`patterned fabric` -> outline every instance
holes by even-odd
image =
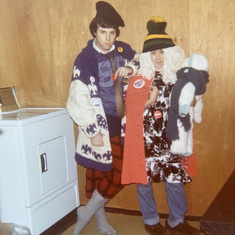
[[[71,117],[78,126],[78,137],[75,158],[77,162],[85,167],[91,168],[102,171],[109,171],[113,168],[111,148],[109,139],[111,130],[106,117],[105,112],[110,107],[104,108],[104,97],[101,93],[101,88],[106,84],[99,84],[103,79],[99,76],[106,74],[106,76],[112,84],[111,77],[112,74],[110,61],[102,55],[106,61],[105,66],[101,68],[102,61],[97,60],[99,54],[93,47],[93,40],[89,40],[87,45],[77,57],[74,62],[74,66],[71,85],[70,86],[69,95],[66,106]],[[123,66],[125,60],[130,60],[135,56],[135,51],[131,49],[130,45],[120,41],[116,41],[115,44],[114,60],[117,67]],[[91,145],[90,139],[99,133],[101,133],[104,142],[104,146],[98,148]],[[113,97],[115,108],[116,109],[115,99]],[[124,130],[124,122],[123,124],[122,131]]]
[[[161,75],[157,75],[155,81],[160,93],[156,101],[145,109],[144,114],[144,132],[146,164],[148,179],[148,181],[158,182],[162,181],[166,181],[171,183],[184,182],[190,182],[191,178],[190,177],[185,170],[181,165],[182,156],[173,154],[171,154],[170,149],[170,141],[166,137],[166,132],[165,130],[167,122],[169,109],[169,98],[173,85],[162,83]]]
[[[89,91],[86,85],[78,80],[76,80],[71,83],[68,101],[67,102],[67,108],[72,119],[78,126],[78,138],[77,142],[75,158],[78,163],[83,166],[103,171],[110,171],[113,167],[112,163],[112,159],[111,148],[109,138],[109,131],[102,103],[100,99],[93,98],[89,99]],[[104,146],[100,147],[96,147],[91,145],[90,137],[91,138],[98,134],[100,132],[103,138]]]
[[[105,198],[109,199],[116,195],[123,187],[121,183],[122,164],[123,158],[123,147],[120,143],[120,136],[117,136],[110,139],[111,143],[111,147],[113,156],[113,169],[110,171],[106,172],[95,170],[96,169],[87,168],[86,173],[86,195],[88,199],[90,199],[94,190],[97,189],[100,195]]]
[[[99,87],[98,85],[99,91],[99,95],[102,101],[105,112],[106,113],[110,115],[117,116],[118,116],[116,106],[115,95],[114,86],[114,82],[111,78],[112,74],[113,74],[110,60],[105,56],[102,54],[95,51],[95,56],[97,61],[98,67]],[[119,52],[115,51],[114,52],[114,61],[115,65],[117,68],[122,67],[124,66],[125,62],[122,56]],[[122,89],[123,89],[122,80],[122,78],[118,79]],[[111,53],[108,53],[107,56],[111,56]]]

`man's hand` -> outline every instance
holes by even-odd
[[[98,133],[97,135],[91,138],[91,144],[96,147],[99,147],[104,146],[102,134],[101,136],[101,133]]]
[[[116,72],[115,75],[115,79],[117,79],[119,77],[125,77],[132,74],[133,72],[132,68],[127,66],[128,67],[119,67]]]

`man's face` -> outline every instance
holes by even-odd
[[[116,30],[113,28],[103,28],[99,26],[98,26],[97,30],[95,34],[96,38],[96,42],[95,43],[98,48],[104,53],[108,53],[110,49],[114,43],[116,39]]]

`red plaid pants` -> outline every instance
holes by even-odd
[[[123,147],[120,143],[120,136],[116,136],[110,139],[110,140],[113,159],[113,169],[110,171],[104,172],[97,170],[89,168],[87,168],[86,173],[86,187],[85,185],[87,199],[90,199],[94,190],[96,189],[103,198],[109,199],[113,197],[124,187],[121,183],[122,164],[123,162]]]

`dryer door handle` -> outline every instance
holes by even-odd
[[[46,172],[48,170],[47,161],[47,157],[46,153],[44,153],[40,155],[41,163],[41,169],[42,173]]]

